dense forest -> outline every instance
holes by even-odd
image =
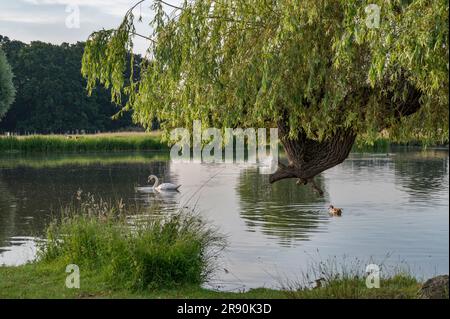
[[[112,103],[109,90],[102,88],[95,89],[91,96],[86,95],[86,82],[80,73],[82,56],[84,49],[84,43],[53,45],[37,41],[28,44],[10,39],[0,35],[0,47],[5,53],[14,75],[13,81],[16,91],[15,101],[0,120],[0,132],[31,133],[63,133],[81,131],[91,132],[127,129],[133,126],[130,112],[125,112],[116,119],[112,119],[113,115],[120,111],[120,107]],[[137,56],[136,61],[137,68],[140,60]]]

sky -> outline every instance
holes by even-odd
[[[139,0],[0,0],[0,34],[15,40],[26,42],[37,40],[59,44],[64,42],[73,43],[79,41],[85,41],[92,32],[103,28],[108,29],[117,27],[128,9],[134,5]],[[144,35],[148,35],[152,32],[148,24],[152,15],[150,7],[151,1],[147,1],[135,9],[135,15],[142,13],[144,22],[138,25],[137,31]],[[147,40],[140,38],[135,38],[135,52],[144,53],[147,47]],[[180,0],[173,0],[169,3],[176,4]]]

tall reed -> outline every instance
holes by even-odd
[[[62,217],[51,222],[47,228],[46,237],[39,250],[38,263],[49,263],[76,264],[83,270],[100,274],[111,287],[147,289],[185,285],[199,285],[208,279],[214,270],[216,257],[225,246],[223,237],[210,227],[197,215],[184,211],[180,211],[162,218],[133,218],[133,223],[127,217],[129,213],[121,202],[112,205],[89,195],[88,199],[64,209]]]
[[[71,152],[102,151],[131,150],[161,150],[166,148],[158,136],[147,136],[143,135],[118,137],[99,136],[75,137],[71,138],[64,136],[45,136],[35,135],[37,136],[17,137],[0,137],[0,151],[37,152],[48,152],[52,151]]]

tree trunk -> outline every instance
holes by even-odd
[[[343,162],[348,156],[355,141],[356,133],[351,129],[338,129],[334,135],[321,142],[307,138],[305,133],[301,130],[295,139],[289,137],[289,128],[286,118],[277,123],[280,140],[283,145],[289,162],[287,166],[280,163],[278,170],[270,176],[270,183],[289,178],[298,178],[297,184],[302,185],[310,184],[319,194],[323,194],[322,190],[316,185],[313,179],[318,174]],[[421,91],[408,82],[404,72],[400,75],[403,80],[398,81],[398,87],[387,93],[383,102],[386,108],[386,118],[393,114],[396,119],[414,114],[419,110],[421,106],[420,99],[422,95]],[[366,87],[361,89],[360,93],[361,99],[361,105],[365,105],[373,94],[374,88]],[[403,100],[393,102],[394,98],[395,92],[401,92],[407,90],[407,97]],[[391,124],[386,123],[386,128]]]
[[[322,195],[322,191],[315,183],[313,178],[322,172],[343,162],[347,157],[355,141],[356,135],[352,130],[339,130],[331,137],[321,142],[307,138],[303,131],[298,134],[297,139],[288,138],[289,128],[284,122],[279,122],[278,125],[280,140],[286,152],[289,163],[286,165],[280,163],[278,170],[270,176],[270,183],[289,178],[298,178],[297,184],[301,184],[305,185],[310,183],[317,192]]]

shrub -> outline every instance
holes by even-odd
[[[47,239],[40,245],[38,263],[60,262],[66,264],[77,264],[80,268],[99,273],[111,287],[142,289],[168,287],[190,284],[199,285],[209,278],[214,269],[214,259],[224,247],[224,239],[213,229],[207,226],[199,216],[185,211],[181,211],[161,218],[135,218],[130,222],[129,214],[121,202],[112,205],[101,200],[97,202],[92,195],[86,200],[64,209],[62,218],[53,220],[47,228]]]

